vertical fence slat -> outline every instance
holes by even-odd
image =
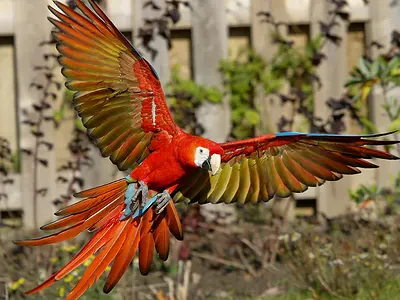
[[[343,95],[344,90],[343,86],[347,77],[347,24],[338,18],[338,24],[334,29],[336,34],[342,38],[342,43],[338,46],[330,41],[326,41],[322,51],[327,57],[322,63],[318,69],[318,76],[321,78],[322,88],[314,87],[314,111],[315,115],[325,120],[329,117],[330,111],[325,102],[330,98],[338,98]],[[351,176],[336,182],[326,182],[323,186],[318,188],[317,195],[317,210],[329,216],[334,216],[344,212],[350,204],[348,190],[351,186]],[[332,8],[328,2],[329,1],[312,0],[310,5],[311,35],[314,37],[320,33],[320,22],[328,23],[331,17],[329,12]],[[347,128],[349,128],[350,123],[348,118],[346,118]]]
[[[221,88],[223,84],[223,80],[222,76],[218,70],[220,61],[228,57],[228,27],[226,19],[226,12],[225,1],[205,0],[194,0],[191,2],[193,8],[191,17],[192,19],[192,51],[194,79],[197,83]],[[207,102],[203,103],[197,112],[197,117],[199,122],[205,130],[204,136],[217,142],[226,141],[231,129],[230,120],[230,112],[229,97],[224,97],[222,104],[214,104]],[[223,213],[232,215],[234,220],[236,216],[235,209],[231,206],[219,206],[209,204],[202,206],[202,214],[207,220],[210,216],[214,216]]]
[[[251,13],[251,34],[252,46],[255,52],[262,56],[266,61],[270,60],[276,52],[279,46],[272,40],[274,39],[271,25],[261,21],[261,17],[257,15],[260,12],[270,12],[275,20],[285,22],[286,20],[286,10],[284,1],[278,0],[264,1],[266,0],[252,0]],[[260,114],[260,125],[257,129],[257,133],[277,132],[277,125],[281,116],[284,115],[285,110],[283,110],[278,97],[272,96],[266,97],[261,86],[257,88],[256,95],[254,102],[256,108]],[[284,37],[287,36],[288,30],[287,26],[280,26],[280,32]]]
[[[1,111],[0,120],[0,136],[6,138],[9,140],[12,151],[16,151],[17,145],[17,138],[16,115],[15,110],[16,112],[15,78],[14,73],[15,75],[14,57],[15,55],[14,46],[11,38],[0,37],[0,70],[2,70],[0,73],[0,113]]]
[[[261,21],[261,18],[257,14],[261,12],[269,12],[276,22],[287,22],[287,16],[286,7],[284,1],[276,0],[267,1],[263,0],[252,0],[251,13],[251,34],[252,46],[255,52],[262,56],[267,63],[273,57],[278,49],[278,45],[274,43],[273,30],[271,25]],[[279,97],[264,94],[263,87],[259,86],[256,91],[254,102],[256,108],[260,114],[260,124],[256,131],[257,134],[273,133],[278,132],[277,125],[281,116],[285,115],[289,115],[289,111],[290,107],[281,105]],[[281,215],[286,214],[287,219],[293,219],[295,215],[295,203],[290,199],[279,199],[277,198],[269,203],[274,206],[275,213]],[[279,32],[283,37],[287,37],[288,31],[288,26],[279,26]],[[287,86],[282,88],[282,94],[288,90]],[[286,208],[288,210],[285,214]]]
[[[197,83],[202,84],[220,87],[222,86],[222,79],[221,75],[218,71],[220,61],[227,58],[228,50],[228,29],[226,21],[225,1],[205,0],[195,0],[191,2],[193,7],[192,18],[192,42],[194,77]],[[218,104],[204,103],[198,111],[197,115],[200,123],[205,129],[205,136],[216,141],[225,141],[230,131],[230,118],[229,99],[225,98],[222,104]]]
[[[44,64],[43,56],[45,49],[44,47],[39,47],[39,43],[48,40],[51,26],[47,20],[47,0],[15,0],[15,15],[15,35],[17,82],[18,109],[20,133],[19,140],[21,148],[32,148],[34,145],[34,140],[30,132],[30,128],[20,123],[26,118],[22,114],[22,109],[32,110],[31,104],[37,101],[37,95],[36,90],[30,87],[30,83],[35,79],[38,74],[32,69],[37,65]],[[34,212],[33,197],[34,193],[33,184],[33,161],[32,156],[22,155],[21,164],[21,195],[24,214],[24,225],[28,228],[32,228],[47,221],[52,218],[53,208],[52,202],[55,198],[55,184],[56,174],[55,155],[54,151],[46,151],[43,147],[40,153],[40,157],[48,160],[48,167],[39,166],[38,171],[38,188],[48,188],[47,196],[43,197],[39,196],[38,201],[37,218],[38,224],[34,224]],[[44,126],[45,136],[45,140],[52,142],[54,139],[54,129],[51,124]]]
[[[400,4],[387,0],[383,1],[370,1],[370,20],[367,24],[367,32],[366,39],[369,46],[373,40],[383,45],[384,49],[378,49],[375,47],[371,47],[370,54],[374,59],[381,53],[383,53],[389,50],[392,30],[400,31],[400,23],[399,19],[400,11]],[[380,87],[375,87],[372,92],[370,105],[371,117],[379,132],[387,132],[390,121],[384,112],[381,106],[385,104],[385,102],[383,91]],[[379,162],[380,168],[376,170],[376,184],[382,186],[388,186],[392,181],[394,176],[399,170],[398,163],[394,163],[389,161],[380,160]],[[398,87],[390,92],[390,96],[400,99],[400,89]]]

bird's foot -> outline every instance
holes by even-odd
[[[157,194],[148,199],[149,191],[148,186],[142,181],[136,181],[127,176],[128,187],[125,193],[125,202],[126,206],[121,220],[124,220],[130,217],[135,218],[144,214],[147,210],[155,205],[154,208],[155,213],[158,214],[162,212],[167,206],[172,198],[167,190]]]
[[[147,199],[149,192],[147,185],[142,181],[136,181],[132,180],[130,176],[126,177],[128,184],[127,189],[125,193],[125,202],[126,206],[125,209],[124,214],[120,219],[125,219],[133,215],[135,216],[138,211],[140,216],[145,208],[147,203]]]
[[[168,191],[166,190],[165,190],[161,193],[157,194],[157,199],[155,202],[155,213],[158,214],[162,212],[167,206],[172,199]]]

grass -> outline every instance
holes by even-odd
[[[294,290],[288,291],[286,295],[273,296],[262,298],[262,300],[331,300],[338,299],[361,300],[393,300],[400,299],[400,276],[391,280],[385,281],[381,286],[380,290],[372,289],[363,289],[357,294],[352,297],[340,298],[328,294],[318,295],[312,291],[298,291]],[[257,298],[253,299],[256,300]]]

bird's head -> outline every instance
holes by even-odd
[[[223,152],[222,147],[218,144],[214,142],[204,138],[199,137],[195,137],[190,140],[190,142],[185,144],[184,147],[187,151],[183,151],[183,158],[186,164],[192,167],[197,167],[211,172],[212,176],[216,174],[220,168],[221,160],[221,156]]]

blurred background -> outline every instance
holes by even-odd
[[[178,124],[187,131],[220,141],[240,139],[277,131],[291,131],[358,134],[400,130],[400,1],[392,0],[153,0],[97,0],[117,27],[152,63],[161,79],[169,106]],[[396,161],[376,161],[380,169],[371,169],[284,199],[275,199],[257,206],[178,206],[186,233],[184,242],[171,241],[171,256],[165,264],[155,258],[149,277],[139,276],[136,261],[111,295],[102,295],[102,280],[86,293],[84,299],[400,299],[399,277],[400,223],[398,208],[400,197],[400,164]],[[58,62],[47,5],[55,5],[49,0],[0,0],[0,256],[0,299],[24,299],[23,291],[39,283],[68,261],[90,235],[60,245],[31,249],[13,245],[10,240],[40,234],[37,228],[53,219],[53,214],[57,209],[74,201],[72,196],[75,191],[105,183],[124,175],[107,159],[103,158],[87,136],[71,105],[72,93],[66,90]],[[36,299],[62,299],[82,274],[83,266]],[[400,148],[392,147],[385,150],[400,156]],[[75,9],[74,1],[60,1]],[[396,133],[389,138],[400,139],[400,135]]]

